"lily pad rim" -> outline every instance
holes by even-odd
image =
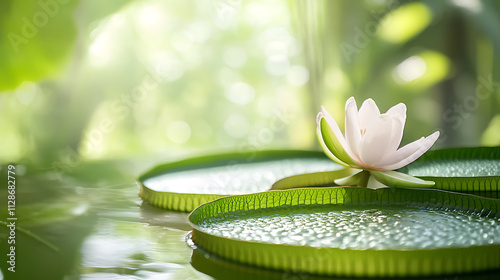
[[[308,205],[349,204],[364,204],[372,200],[379,201],[381,205],[393,205],[398,202],[417,203],[423,206],[453,211],[455,209],[474,215],[500,217],[500,200],[480,197],[472,195],[439,190],[405,189],[395,189],[398,194],[390,193],[394,190],[385,188],[376,190],[352,187],[338,187],[322,188],[301,188],[219,198],[196,208],[188,217],[188,221],[192,228],[192,240],[196,246],[203,249],[219,258],[254,266],[287,271],[291,270],[306,273],[352,277],[415,277],[445,275],[454,275],[458,273],[473,273],[481,271],[498,270],[500,266],[500,244],[477,245],[473,246],[403,249],[359,249],[305,246],[286,244],[277,244],[243,240],[215,235],[204,231],[197,224],[207,219],[239,210],[243,211],[266,208],[281,207],[286,204],[290,207],[303,207]],[[301,194],[290,194],[269,200],[269,197],[256,198],[256,196],[279,196],[279,192],[303,192],[312,194],[308,198]],[[224,200],[235,199],[246,195],[247,199],[220,203]],[[336,195],[327,196],[329,190]],[[467,198],[461,200],[453,199],[458,197]],[[363,190],[357,194],[353,192],[357,190]],[[342,193],[342,189],[351,191]]]
[[[329,186],[327,187],[302,187],[290,189],[279,189],[260,192],[249,194],[225,195],[200,205],[190,212],[188,216],[188,224],[194,229],[204,234],[211,235],[205,232],[197,225],[192,222],[191,217],[195,211],[212,203],[215,203],[221,200],[244,196],[250,196],[268,193],[269,192],[282,192],[302,190],[310,190],[308,191],[321,190],[331,188],[349,188],[379,192],[382,190],[388,190],[391,188],[372,189],[354,186]],[[248,241],[234,238],[212,235],[221,238],[240,242],[251,243],[256,243],[268,245],[274,245],[298,247],[304,247],[328,249],[334,249],[350,251],[365,251],[369,250],[378,251],[414,251],[416,250],[421,251],[426,250],[433,251],[443,249],[462,249],[467,247],[452,247],[429,249],[382,249],[384,250],[376,249],[345,249],[326,247],[300,246],[285,244],[277,244],[260,242]],[[412,190],[423,191],[440,192],[452,194],[452,195],[469,196],[475,197],[481,200],[488,200],[497,201],[500,205],[500,199],[490,198],[478,196],[473,194],[456,192],[438,189],[426,188],[421,188],[419,189],[400,189],[403,191]],[[373,202],[350,204],[344,204],[347,205],[404,205],[406,204],[411,205],[414,201],[407,201],[396,203],[385,203],[378,201]],[[312,205],[306,205],[286,206],[289,207],[297,207],[320,206],[337,205],[335,204],[316,204]],[[500,244],[494,244],[492,245],[480,245],[468,246],[470,247],[499,246],[500,250]],[[284,207],[283,206],[276,206],[265,208],[259,208],[262,209],[270,209]]]

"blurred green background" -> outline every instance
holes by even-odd
[[[64,162],[65,158],[95,159],[205,151],[216,149],[315,148],[314,116],[323,103],[341,123],[345,99],[355,95],[359,104],[366,98],[372,97],[384,111],[401,101],[408,105],[408,119],[403,144],[439,129],[442,133],[438,146],[500,145],[500,81],[498,52],[500,48],[500,3],[495,1],[458,0],[450,1],[387,1],[377,0],[355,1],[245,1],[233,0],[191,1],[141,0],[134,1],[8,0],[0,3],[0,115],[1,160],[45,164]]]
[[[5,258],[7,230],[0,230],[0,269],[8,279],[76,279],[210,279],[189,265],[191,250],[183,241],[187,231],[186,214],[162,211],[140,202],[134,181],[139,174],[155,164],[186,156],[225,150],[298,149],[317,149],[315,116],[323,103],[342,126],[345,100],[355,95],[359,106],[364,99],[372,97],[383,111],[400,102],[408,104],[408,115],[403,145],[440,129],[441,135],[435,147],[500,145],[500,1],[456,0],[445,1],[335,0],[261,0],[253,1],[231,0],[80,0],[1,0],[0,8],[0,165],[15,161],[19,226],[54,244],[59,252],[18,231],[18,274],[7,274]],[[6,184],[2,183],[1,201],[7,201]],[[6,221],[6,209],[0,211],[0,220]],[[1,165],[0,170],[6,175],[6,165]]]

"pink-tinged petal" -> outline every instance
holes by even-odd
[[[345,112],[345,135],[346,141],[352,153],[353,158],[359,163],[359,153],[358,149],[361,138],[361,130],[359,125],[358,112],[356,103],[354,97],[350,97],[346,103]]]
[[[386,155],[390,155],[394,153],[398,149],[401,142],[403,136],[404,126],[404,121],[403,121],[399,118],[395,116],[390,116],[392,119],[392,131],[389,138],[387,140],[388,144],[387,146]],[[379,158],[379,162],[383,161],[386,157]]]
[[[377,169],[384,170],[393,170],[398,169],[407,165],[417,159],[430,149],[439,137],[439,131],[437,131],[425,138],[424,137],[409,144],[396,151],[394,154],[387,156],[385,160],[377,166]]]
[[[422,147],[426,140],[425,136],[421,138],[410,143],[401,148],[394,153],[386,156],[379,164],[380,167],[387,167],[396,164],[415,153],[417,151]],[[384,170],[388,170],[389,169],[383,168]]]
[[[372,100],[371,98],[364,101],[359,111],[358,117],[359,119],[360,128],[363,129],[371,127],[373,127],[373,124],[380,114],[380,112],[376,104],[373,99]]]
[[[390,116],[384,114],[376,117],[373,121],[373,126],[367,128],[366,131],[361,140],[359,148],[359,153],[360,159],[365,167],[370,168],[378,168],[377,164],[388,152],[390,142],[387,138],[391,137],[394,124],[397,120]]]
[[[400,103],[391,108],[387,111],[386,115],[390,116],[394,119],[392,133],[388,141],[390,141],[389,148],[387,154],[392,154],[398,149],[402,139],[403,135],[404,127],[406,120],[406,104]],[[384,161],[386,159],[382,157],[380,161]]]
[[[392,107],[388,110],[386,114],[389,115],[396,117],[402,121],[403,125],[405,124],[406,120],[406,113],[407,109],[405,104],[404,103],[400,103]]]

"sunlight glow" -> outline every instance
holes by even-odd
[[[450,2],[455,5],[461,8],[463,8],[473,13],[478,13],[482,11],[482,3],[478,0],[451,0]]]
[[[308,69],[302,66],[292,66],[288,72],[287,75],[287,82],[292,85],[297,86],[301,86],[305,84],[306,84],[309,79],[309,73]]]
[[[18,101],[22,104],[26,106],[28,106],[32,104],[36,97],[38,92],[42,90],[38,84],[33,82],[28,81],[24,81],[15,91],[15,95]]]
[[[112,52],[109,47],[109,34],[106,32],[100,34],[89,47],[89,56],[90,62],[93,66],[97,67],[101,67],[107,65],[110,59]]]
[[[123,26],[125,25],[126,21],[124,16],[120,14],[115,14],[107,21],[101,23],[98,27],[91,31],[90,36],[93,40],[90,46],[88,51],[90,64],[96,67],[103,67],[109,64],[112,59],[116,54],[115,47],[117,42],[116,38],[120,36],[120,31],[123,30]]]
[[[242,82],[239,82],[232,84],[229,90],[225,94],[227,99],[236,104],[243,105],[245,105],[249,103],[253,100],[255,93],[253,87],[248,84]]]
[[[250,127],[250,125],[247,119],[242,115],[238,114],[233,114],[235,115],[231,115],[225,122],[224,125],[224,129],[226,133],[230,136],[234,138],[241,138],[245,136],[249,133]]]
[[[160,25],[162,17],[164,17],[161,10],[153,6],[144,6],[139,12],[138,17],[138,21],[141,26],[146,29],[152,28],[156,28]]]
[[[231,67],[236,68],[242,67],[246,63],[247,59],[247,55],[246,50],[240,47],[231,47],[224,51],[223,58],[225,64]]]
[[[167,127],[167,135],[170,140],[174,143],[177,144],[183,144],[189,140],[191,136],[191,127],[186,122],[182,121],[172,121]]]
[[[427,67],[425,61],[421,57],[417,56],[411,56],[399,64],[396,68],[396,72],[399,77],[405,82],[409,82],[414,80],[420,77],[425,74]]]
[[[171,82],[180,79],[184,75],[185,71],[185,66],[183,61],[177,57],[176,53],[165,51],[160,51],[153,54],[150,58],[150,63],[155,66],[156,73],[158,74],[163,81],[167,82]]]

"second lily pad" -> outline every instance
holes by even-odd
[[[423,180],[435,182],[435,185],[430,188],[479,194],[490,197],[497,197],[500,190],[500,147],[475,147],[471,148],[455,148],[430,151],[414,162],[396,171],[416,177]],[[288,177],[276,182],[271,189],[284,189],[297,188],[322,185],[337,185],[333,182],[340,176],[334,177],[321,172],[312,174],[302,174]]]
[[[435,188],[447,190],[466,192],[498,192],[500,189],[500,147],[476,147],[474,148],[455,148],[430,151],[416,161],[400,170],[405,173],[426,180],[433,181],[436,183]]]

